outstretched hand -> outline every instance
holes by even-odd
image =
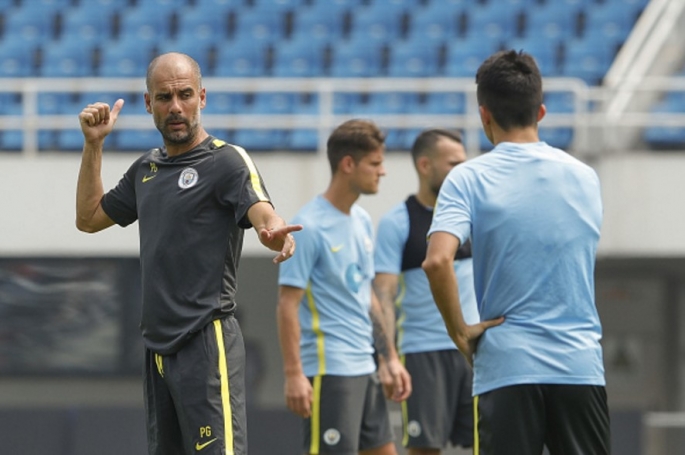
[[[467,325],[465,330],[462,335],[453,336],[453,340],[461,353],[465,356],[470,366],[473,367],[473,355],[475,354],[478,342],[480,338],[487,329],[500,325],[505,321],[504,317],[500,317],[500,318],[488,320],[472,325]]]
[[[107,103],[98,102],[87,106],[83,109],[79,115],[79,120],[84,137],[87,142],[93,142],[102,141],[112,130],[124,103],[124,99],[118,99],[111,108]]]
[[[301,225],[286,225],[282,227],[273,229],[268,229],[264,228],[259,231],[259,238],[261,243],[268,248],[274,251],[281,251],[273,260],[274,263],[279,263],[285,261],[293,255],[295,250],[295,240],[291,233],[302,230],[303,226]]]

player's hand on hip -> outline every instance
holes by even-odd
[[[476,352],[479,340],[486,330],[504,323],[505,317],[499,317],[499,318],[488,320],[472,325],[466,326],[466,329],[461,336],[456,336],[453,340],[470,365],[473,366],[473,357]]]
[[[118,99],[111,108],[107,103],[98,102],[87,106],[83,109],[79,115],[79,120],[84,137],[87,142],[93,142],[102,141],[112,130],[124,103],[124,99]]]
[[[291,258],[295,251],[295,240],[291,233],[294,232],[299,231],[304,227],[301,225],[287,225],[282,227],[273,229],[262,229],[259,234],[261,243],[269,249],[280,252],[273,260],[274,263],[279,263]]]
[[[284,390],[287,407],[296,414],[304,418],[310,417],[313,398],[313,393],[311,384],[305,375],[299,374],[298,375],[286,376]]]

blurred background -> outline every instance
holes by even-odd
[[[202,121],[209,132],[250,151],[281,214],[288,218],[328,184],[329,170],[324,151],[327,135],[337,124],[352,117],[373,118],[387,133],[387,173],[379,194],[359,201],[375,219],[415,190],[416,180],[408,151],[418,131],[428,126],[461,129],[470,158],[490,149],[481,131],[475,96],[474,72],[486,57],[500,48],[524,49],[536,58],[544,77],[548,114],[539,127],[542,139],[565,150],[597,169],[602,181],[605,219],[596,270],[597,304],[604,326],[605,359],[615,455],[661,455],[685,452],[685,108],[685,1],[677,0],[0,0],[0,453],[76,455],[146,453],[142,391],[142,345],[139,332],[140,292],[137,228],[113,228],[92,237],[74,228],[75,188],[82,142],[77,116],[84,105],[96,101],[127,100],[114,133],[107,139],[103,170],[104,187],[111,188],[138,155],[161,140],[143,106],[144,78],[148,61],[160,52],[179,51],[193,56],[201,65],[208,98]],[[247,343],[250,454],[300,454],[300,422],[283,407],[281,363],[275,321],[277,269],[252,233],[247,234],[239,278],[239,316]],[[396,431],[400,435],[398,409],[392,408]]]

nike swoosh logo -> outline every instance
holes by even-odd
[[[344,246],[342,243],[341,245],[335,246],[330,248],[331,252],[336,253],[340,251]]]
[[[158,175],[156,174],[151,175],[153,176],[149,176],[145,175],[142,179],[143,184],[144,183],[156,177]]]
[[[197,441],[195,447],[196,451],[200,451],[202,450],[217,440],[217,438],[214,438],[202,444],[201,444],[198,442]]]

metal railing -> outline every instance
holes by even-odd
[[[267,78],[244,79],[239,78],[204,78],[203,83],[211,103],[211,94],[219,92],[238,93],[306,93],[318,95],[318,114],[203,114],[203,125],[209,129],[309,129],[318,131],[318,150],[325,150],[325,141],[330,131],[339,123],[357,115],[353,113],[339,114],[334,111],[334,94],[339,93],[370,93],[393,92],[422,93],[462,93],[465,97],[465,112],[461,114],[368,114],[381,128],[406,129],[429,127],[459,128],[464,131],[467,151],[477,153],[480,149],[480,132],[481,126],[475,92],[476,86],[473,79],[449,78],[404,79],[392,78],[344,79],[331,78],[291,79]],[[626,128],[643,128],[649,126],[670,126],[685,127],[685,114],[669,113],[627,112],[619,117],[610,118],[602,109],[613,93],[609,88],[587,86],[582,80],[569,78],[551,78],[543,80],[545,92],[571,92],[574,97],[575,108],[569,113],[549,113],[540,124],[540,128],[573,128],[574,140],[571,149],[578,155],[595,154],[612,148],[611,131]],[[2,79],[0,93],[21,93],[23,107],[21,115],[0,115],[0,130],[23,130],[23,157],[34,158],[39,155],[38,134],[39,130],[59,130],[78,129],[76,113],[65,115],[45,115],[39,113],[38,98],[39,93],[69,93],[108,92],[121,95],[145,92],[144,81],[140,78],[128,79],[92,78],[74,79],[27,78],[23,79]],[[644,78],[634,90],[685,90],[685,78]],[[152,130],[155,126],[148,115],[127,114],[124,110],[117,123],[117,130]]]

